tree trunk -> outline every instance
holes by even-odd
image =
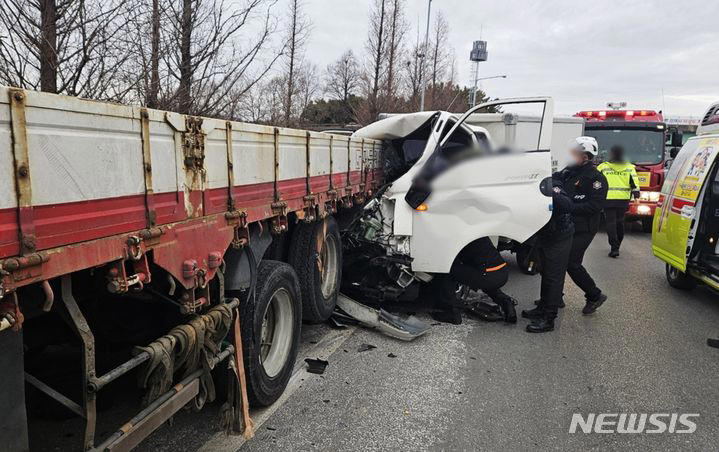
[[[151,53],[150,57],[151,61],[150,73],[150,82],[147,97],[147,106],[151,108],[158,108],[158,101],[160,85],[159,74],[159,56],[160,34],[160,23],[159,0],[152,0],[151,36]]]
[[[39,42],[40,68],[40,87],[43,92],[57,93],[57,76],[58,72],[57,41],[57,15],[56,0],[40,0],[41,30],[41,34]]]
[[[384,39],[385,7],[386,0],[381,0],[380,8],[379,27],[377,37],[377,41],[374,65],[373,83],[371,96],[370,113],[372,117],[372,120],[375,120],[378,114],[378,97],[382,59],[383,47],[382,43]]]
[[[395,73],[395,66],[398,35],[398,17],[400,12],[399,9],[400,5],[398,0],[394,0],[393,4],[391,28],[389,46],[388,74],[387,79],[387,96],[391,98],[394,96],[394,87],[393,85]]]
[[[181,55],[180,74],[180,78],[178,102],[179,112],[187,114],[191,113],[192,104],[191,93],[193,73],[192,66],[191,44],[193,23],[192,22],[192,4],[193,0],[183,0],[180,51]]]
[[[284,122],[285,126],[290,126],[291,115],[294,86],[294,80],[295,58],[296,57],[298,8],[297,0],[293,0],[292,7],[292,21],[289,48],[289,62],[287,88],[287,93]]]

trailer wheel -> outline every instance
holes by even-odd
[[[530,246],[522,244],[518,248],[516,252],[516,261],[519,268],[522,273],[529,275],[536,275],[540,270],[541,263],[539,259],[538,253],[535,253],[533,265],[531,269],[529,268],[530,264],[530,256],[532,249]]]
[[[292,235],[289,261],[299,276],[303,307],[303,318],[307,321],[314,323],[319,323],[329,319],[335,307],[340,286],[342,263],[342,249],[340,236],[336,220],[332,217],[328,217],[321,221],[299,224]]]
[[[283,392],[292,374],[300,335],[302,306],[298,281],[294,270],[285,263],[263,259],[258,267],[256,295],[254,305],[244,300],[240,306],[240,312],[243,352],[247,376],[248,394],[252,406],[268,406],[275,402]]]
[[[697,281],[691,276],[686,273],[682,272],[669,264],[665,264],[666,272],[666,277],[668,282],[670,286],[682,290],[691,290],[697,285]]]

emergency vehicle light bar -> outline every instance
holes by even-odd
[[[616,120],[628,120],[651,121],[663,121],[662,113],[651,110],[600,110],[596,111],[581,111],[574,116],[583,117],[589,120],[605,120],[610,118]]]

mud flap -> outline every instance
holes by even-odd
[[[410,341],[428,332],[431,326],[414,316],[405,318],[395,315],[381,309],[375,309],[364,305],[340,293],[337,300],[337,307],[356,320],[363,325],[377,330],[388,336],[405,341]]]
[[[3,369],[2,375],[3,389],[0,393],[0,433],[1,449],[8,451],[29,451],[26,410],[25,405],[23,347],[22,332],[17,332],[10,330],[0,331],[0,369]]]

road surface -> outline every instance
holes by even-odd
[[[183,413],[176,418],[174,430],[163,427],[143,443],[139,450],[156,452],[185,450],[262,451],[291,450],[440,450],[618,449],[713,450],[719,442],[719,350],[707,347],[706,338],[719,336],[719,298],[705,288],[683,293],[667,286],[663,265],[650,254],[650,236],[636,232],[627,235],[620,259],[607,258],[606,234],[600,232],[588,252],[586,264],[610,299],[594,316],[582,316],[583,297],[578,288],[568,281],[565,298],[568,306],[561,312],[557,332],[535,335],[524,333],[525,319],[513,326],[466,319],[462,325],[435,325],[430,334],[411,343],[402,343],[361,328],[339,331],[322,326],[305,328],[299,362],[308,357],[324,356],[331,362],[323,376],[308,374],[300,364],[286,396],[268,411],[253,413],[258,425],[257,436],[248,442],[216,433],[216,410],[212,407],[201,413]],[[689,434],[568,434],[572,413],[698,413],[696,432]],[[531,307],[538,293],[539,278],[513,272],[505,290],[519,300],[519,309]],[[361,344],[372,344],[378,348],[358,353]]]

